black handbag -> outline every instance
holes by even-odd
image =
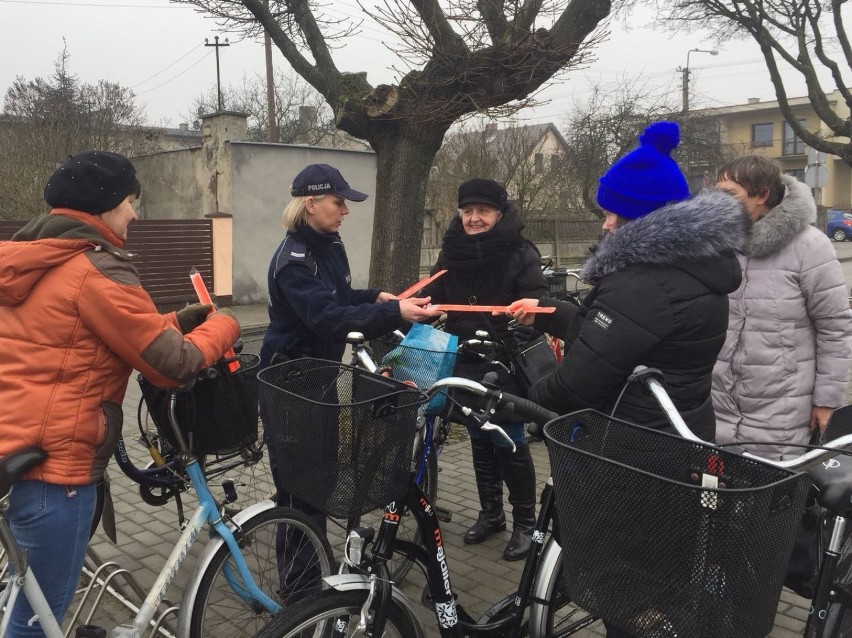
[[[554,352],[543,334],[534,339],[518,344],[517,352],[512,355],[513,372],[518,386],[522,395],[526,397],[531,387],[540,379],[555,371],[558,365]]]

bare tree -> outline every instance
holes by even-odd
[[[335,129],[331,110],[321,95],[312,87],[298,76],[276,69],[274,76],[275,94],[275,106],[276,142],[334,146]],[[241,86],[229,86],[223,89],[223,105],[225,110],[237,111],[249,114],[247,135],[250,141],[268,141],[268,112],[266,80],[264,76],[256,75],[252,77],[245,77]],[[195,120],[195,113],[211,113],[218,109],[218,95],[215,87],[211,87],[209,91],[195,100],[189,120]]]
[[[726,158],[715,119],[681,112],[678,106],[665,97],[658,98],[642,84],[624,81],[607,89],[600,85],[593,86],[589,98],[582,103],[576,104],[566,123],[566,140],[570,149],[566,159],[567,210],[577,218],[588,218],[589,212],[602,218],[603,214],[596,202],[598,180],[618,158],[637,146],[638,136],[649,123],[658,120],[675,120],[681,125],[681,142],[674,155],[690,182],[693,191],[698,190],[705,170],[715,172],[715,168]]]
[[[561,134],[552,124],[534,125],[520,125],[511,120],[508,126],[499,129],[496,124],[482,128],[478,122],[469,122],[448,134],[435,159],[427,189],[427,201],[440,228],[444,229],[457,209],[457,190],[460,182],[476,177],[495,179],[504,184],[523,218],[554,217],[564,212],[567,152],[561,143]],[[542,142],[549,137],[558,144],[556,149],[542,149]]]
[[[798,137],[811,147],[836,155],[852,167],[852,120],[840,115],[832,107],[826,94],[837,90],[848,107],[852,109],[852,93],[848,87],[848,74],[852,66],[852,46],[846,34],[842,9],[846,0],[674,0],[661,16],[676,28],[697,29],[711,28],[723,42],[727,38],[750,37],[759,45],[767,66],[783,116]],[[827,129],[827,134],[804,127],[791,110],[781,68],[785,64],[795,70],[805,81],[810,104]],[[825,82],[820,76],[831,78]]]
[[[394,51],[407,67],[395,84],[371,86],[364,73],[341,73],[333,58],[332,47],[344,43],[354,26],[328,17],[333,13],[314,0],[174,0],[199,7],[220,20],[226,27],[255,37],[265,30],[296,72],[322,94],[334,112],[336,127],[370,143],[377,155],[378,176],[373,245],[382,258],[372,260],[370,279],[374,285],[396,291],[416,277],[427,179],[434,158],[450,125],[466,114],[505,107],[517,108],[559,71],[582,60],[591,35],[610,11],[610,0],[529,0],[505,2],[494,0],[389,0],[365,13],[395,36]]]
[[[145,151],[147,142],[142,125],[142,111],[135,103],[135,97],[130,89],[102,80],[95,84],[82,84],[69,68],[70,54],[65,47],[57,58],[51,77],[28,80],[18,77],[7,92],[4,102],[4,114],[0,116],[0,219],[27,219],[44,213],[46,207],[41,192],[49,176],[68,155],[86,149],[112,150],[132,155]]]

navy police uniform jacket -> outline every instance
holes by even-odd
[[[293,358],[308,356],[340,361],[344,353],[346,335],[352,331],[362,332],[368,339],[378,337],[401,326],[402,322],[397,301],[375,303],[379,289],[352,290],[349,264],[342,241],[337,233],[319,233],[303,222],[293,231],[289,231],[273,257],[268,271],[269,311],[270,320],[261,351],[261,366],[268,366],[275,355]]]

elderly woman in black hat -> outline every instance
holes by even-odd
[[[6,517],[19,544],[26,550],[29,563],[57,620],[61,622],[74,595],[84,561],[95,504],[95,487],[116,447],[122,424],[122,404],[131,370],[136,369],[157,386],[174,387],[190,381],[200,369],[217,361],[239,336],[239,324],[226,310],[210,314],[212,307],[195,304],[175,313],[160,314],[143,287],[124,247],[130,224],[137,218],[132,204],[142,191],[132,163],[120,154],[102,151],[84,151],[69,157],[52,175],[43,192],[51,213],[34,219],[0,247],[0,379],[0,458],[29,445],[45,450],[48,458],[28,472],[11,492]],[[20,596],[12,613],[7,636],[44,636],[27,600]]]
[[[436,303],[483,305],[505,305],[520,297],[540,298],[548,291],[541,269],[539,251],[522,235],[523,223],[514,205],[509,201],[505,187],[492,179],[475,178],[462,183],[458,190],[458,215],[453,218],[443,238],[442,249],[432,273],[445,268],[448,272],[423,290]],[[513,517],[513,532],[504,552],[505,560],[521,560],[527,555],[535,522],[536,481],[534,467],[525,435],[523,423],[493,419],[507,431],[517,447],[515,454],[501,437],[470,429],[473,462],[481,509],[476,522],[464,536],[464,542],[470,544],[480,543],[507,526],[503,507],[503,481],[507,484]],[[463,339],[473,338],[478,330],[486,330],[494,340],[505,341],[512,339],[506,318],[483,313],[449,312],[445,329]],[[485,372],[482,365],[461,359],[455,374],[480,380]],[[503,378],[502,382],[511,383],[511,379]]]

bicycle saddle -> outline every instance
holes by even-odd
[[[817,501],[834,514],[845,516],[852,512],[852,458],[841,455],[825,461],[809,469],[808,473],[818,491]]]
[[[42,462],[47,458],[47,454],[42,449],[34,447],[28,447],[16,451],[0,459],[0,499],[5,498],[8,494],[12,486],[29,470]]]

